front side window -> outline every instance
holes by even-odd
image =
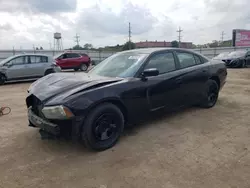
[[[174,56],[173,53],[169,52],[165,52],[167,53],[163,53],[157,54],[151,57],[148,63],[145,67],[144,69],[156,68],[159,72],[159,74],[162,74],[173,71],[176,69]]]
[[[22,57],[18,57],[14,59],[13,59],[10,61],[9,62],[10,64],[15,65],[19,65],[26,64],[27,63],[27,59],[26,56],[20,56]]]
[[[194,58],[194,55],[190,53],[182,52],[177,52],[177,56],[179,60],[180,64],[180,68],[185,68],[190,67],[196,65],[196,62]]]

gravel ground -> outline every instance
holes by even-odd
[[[8,188],[19,187],[51,187],[55,188],[67,187],[71,188],[76,187],[86,188],[93,187],[101,188],[110,187],[140,187],[145,188],[149,187],[186,188],[216,187],[223,188],[250,187],[250,114],[250,87],[249,83],[250,77],[250,69],[229,70],[228,80],[220,95],[217,105],[211,109],[205,109],[193,108],[151,119],[132,129],[126,130],[119,143],[113,148],[106,151],[97,153],[88,151],[82,146],[65,141],[47,140],[41,140],[37,129],[28,127],[25,104],[26,91],[30,83],[8,84],[0,87],[0,106],[9,106],[13,109],[10,115],[0,117],[0,187]]]

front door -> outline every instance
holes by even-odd
[[[152,111],[154,111],[165,107],[169,109],[175,108],[178,103],[179,98],[181,97],[181,93],[179,92],[179,88],[178,84],[175,79],[176,75],[176,63],[175,58],[173,53],[169,51],[164,51],[166,52],[160,52],[155,54],[150,57],[144,69],[144,70],[152,68],[157,68],[155,69],[159,70],[159,75],[157,76],[148,77],[144,84],[148,85],[147,86],[146,96],[147,96],[149,108]]]
[[[27,57],[28,56],[22,56],[14,58],[4,65],[7,67],[6,74],[8,80],[17,79],[19,79],[26,78],[28,74],[27,69],[28,62]]]

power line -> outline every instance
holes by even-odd
[[[129,51],[131,48],[131,25],[129,21],[129,28],[128,32],[129,44]]]
[[[179,33],[178,36],[179,47],[181,47],[181,36],[182,38],[181,33],[183,30],[182,31],[180,26],[179,29],[176,31]]]
[[[77,46],[79,46],[80,38],[80,37],[77,33],[76,36],[74,37],[75,39],[75,43],[76,41]]]
[[[221,36],[221,42],[223,42],[225,33],[226,32],[222,31]]]

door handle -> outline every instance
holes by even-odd
[[[177,84],[181,84],[182,83],[182,79],[180,78],[178,78],[175,80]]]

